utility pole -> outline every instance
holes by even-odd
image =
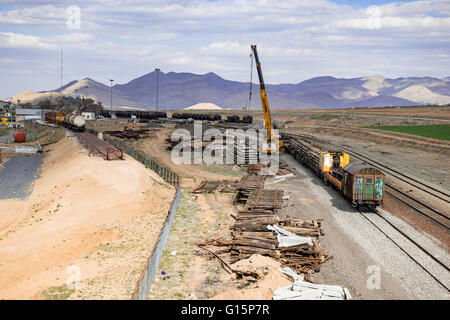
[[[251,102],[252,94],[252,85],[253,61],[253,53],[250,53],[251,66],[250,75],[249,93],[248,105],[246,109],[247,113],[247,115],[249,115]]]
[[[155,69],[156,73],[156,111],[158,111],[158,97],[159,91],[158,93],[159,89],[159,73],[160,69],[158,68]]]
[[[111,100],[110,104],[111,108],[111,114],[112,112],[112,84],[114,80],[112,79],[110,79],[110,92]]]
[[[88,90],[87,92],[88,86],[86,86],[85,89],[86,89],[85,92],[85,108],[87,105],[87,98]]]
[[[61,50],[61,63],[60,68],[61,66],[60,75],[60,86],[62,89],[63,77],[63,50]],[[62,93],[62,90],[61,91]]]
[[[61,48],[60,60],[61,58],[60,71],[60,95],[61,103],[60,108],[61,110],[59,111],[62,111],[64,105],[63,98],[62,88],[63,78],[63,51]]]

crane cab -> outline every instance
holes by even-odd
[[[284,148],[282,140],[277,143],[273,143],[267,142],[262,143],[261,151],[266,154],[272,154],[282,152],[284,152]]]

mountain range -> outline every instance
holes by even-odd
[[[317,77],[295,84],[266,84],[267,93],[270,107],[287,109],[296,108],[329,108],[352,107],[407,106],[433,104],[445,105],[450,103],[450,77],[441,79],[429,77],[412,77],[391,79],[378,75],[373,76],[347,79],[328,76]],[[158,85],[158,101],[159,109],[181,109],[197,103],[208,102],[213,103],[223,108],[243,108],[248,102],[249,87],[250,83],[226,80],[213,73],[201,74],[168,72],[168,73],[159,72]],[[151,109],[155,109],[156,101],[156,72],[153,71],[123,84],[112,85],[112,98],[114,107],[124,106]],[[110,107],[111,91],[110,86],[88,78],[80,80],[74,80],[53,91],[61,92],[66,95],[76,95],[87,96],[103,103],[105,107]],[[258,84],[253,84],[253,96],[251,104],[251,109],[260,108],[260,101]]]

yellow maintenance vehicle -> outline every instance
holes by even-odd
[[[265,153],[270,154],[284,151],[283,142],[278,140],[278,143],[275,143],[275,134],[268,102],[267,95],[264,82],[262,73],[261,66],[257,52],[256,45],[250,45],[254,55],[260,86],[260,90],[259,88],[261,98],[263,114],[264,114],[264,123],[267,134],[267,138],[266,142],[262,146],[262,152]]]

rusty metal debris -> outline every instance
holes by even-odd
[[[248,174],[251,175],[262,175],[262,170],[263,168],[267,168],[269,167],[265,164],[258,162],[259,163],[252,164],[248,164],[247,169]],[[282,176],[295,173],[294,172],[292,168],[291,170],[286,164],[279,164],[279,168],[275,174],[277,176]]]

